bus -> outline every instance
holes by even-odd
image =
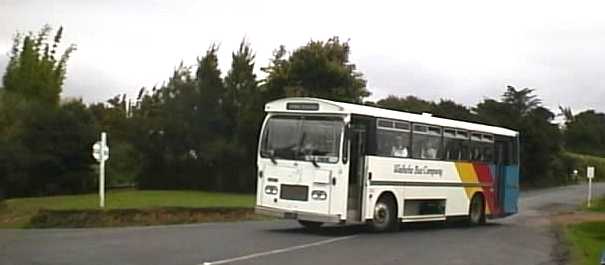
[[[519,189],[519,133],[509,129],[436,117],[428,113],[418,114],[315,98],[297,97],[276,100],[265,104],[266,115],[261,129],[257,161],[257,190],[255,213],[297,220],[306,228],[315,229],[325,223],[352,224],[366,223],[377,232],[396,230],[401,222],[437,221],[457,217],[464,218],[471,226],[485,223],[487,218],[498,218],[516,214]]]

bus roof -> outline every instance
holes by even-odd
[[[516,137],[519,132],[509,129],[500,127],[443,118],[435,117],[429,114],[418,114],[391,110],[375,107],[357,104],[332,101],[324,99],[305,97],[291,97],[276,100],[269,102],[265,105],[265,112],[271,112],[294,113],[323,113],[346,114],[354,114],[370,116],[378,118],[383,118],[413,122],[474,131],[512,137]]]

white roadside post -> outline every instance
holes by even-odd
[[[591,166],[588,166],[587,169],[588,187],[588,191],[587,206],[589,209],[591,206],[592,188],[592,179],[594,178],[595,172],[595,168]]]
[[[93,146],[93,156],[99,163],[99,187],[100,207],[104,209],[105,203],[105,162],[109,157],[109,149],[106,143],[106,133],[102,131],[101,136],[101,141],[96,142]]]

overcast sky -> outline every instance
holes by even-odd
[[[64,26],[64,43],[75,43],[79,47],[68,64],[68,75],[63,95],[69,97],[81,97],[87,102],[102,101],[122,92],[134,98],[140,87],[161,84],[181,61],[193,66],[197,56],[202,55],[212,42],[220,43],[219,60],[223,73],[227,72],[232,54],[244,36],[248,39],[257,55],[257,69],[268,64],[272,51],[283,43],[289,51],[312,40],[324,40],[335,35],[350,42],[352,49],[351,60],[366,77],[373,101],[391,94],[401,96],[412,95],[431,100],[445,98],[471,105],[487,97],[499,97],[508,85],[533,88],[548,107],[569,106],[575,111],[592,108],[605,112],[605,84],[605,5],[600,1],[442,1],[308,1],[151,1],[75,0],[71,1],[33,0],[0,0],[0,73],[4,70],[15,32],[38,31],[45,22],[55,27]]]

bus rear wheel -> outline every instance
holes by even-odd
[[[319,229],[323,224],[322,222],[318,222],[302,220],[298,220],[299,223],[305,228],[312,231]]]
[[[397,220],[397,212],[395,203],[393,199],[389,196],[381,196],[374,208],[374,212],[373,219],[369,223],[370,229],[375,232],[382,232],[393,231],[397,230],[398,225]]]
[[[469,225],[474,226],[480,225],[485,223],[486,219],[485,214],[485,202],[483,196],[480,194],[475,194],[471,200],[469,207],[469,212],[467,222]]]

